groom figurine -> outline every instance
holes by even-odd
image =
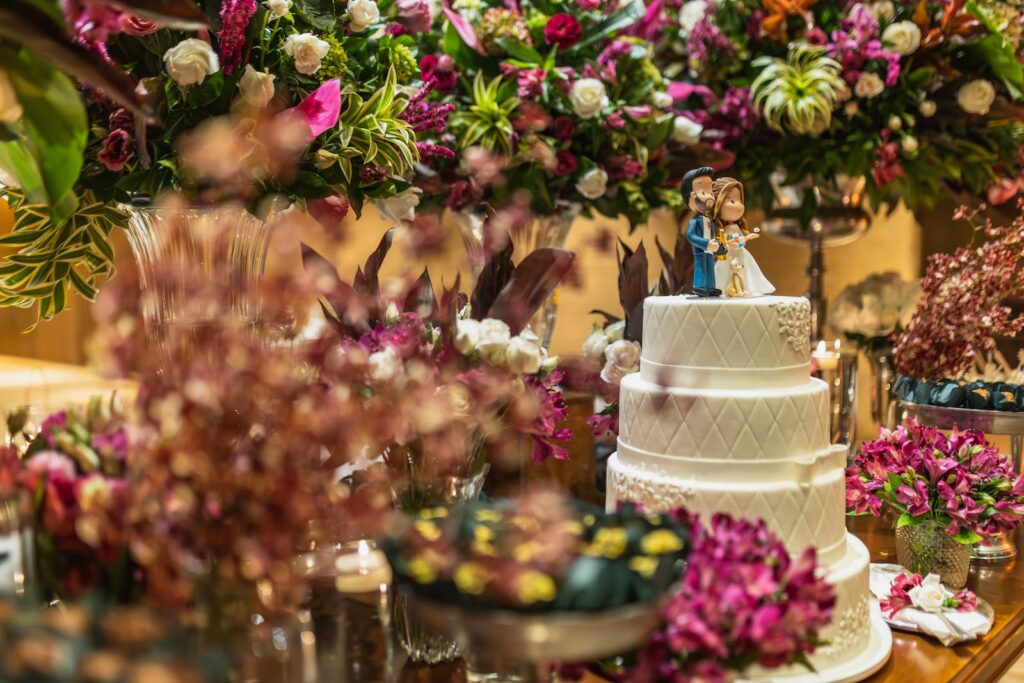
[[[715,230],[711,216],[714,207],[713,184],[713,169],[709,167],[702,167],[688,171],[684,176],[681,185],[681,193],[684,202],[693,213],[686,230],[686,239],[691,243],[694,253],[694,271],[693,290],[696,295],[702,297],[719,297],[723,292],[716,287],[714,270],[715,266],[714,257],[716,253],[724,252],[726,246],[715,240]]]

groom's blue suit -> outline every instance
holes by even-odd
[[[693,247],[694,255],[694,279],[693,286],[695,290],[716,290],[714,255],[707,252],[709,239],[704,236],[704,221],[709,219],[697,213],[689,222],[686,234],[687,239]]]

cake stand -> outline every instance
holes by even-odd
[[[485,660],[513,664],[523,683],[539,683],[548,681],[547,664],[557,661],[570,662],[593,661],[637,649],[660,623],[663,600],[598,612],[542,613],[527,614],[500,610],[470,610],[413,596],[410,600],[410,610],[425,624],[453,638],[472,657],[478,656]]]
[[[962,429],[971,429],[990,434],[1011,436],[1011,459],[1016,470],[1020,473],[1022,446],[1024,439],[1024,413],[988,410],[957,408],[920,404],[901,401],[906,415],[915,419],[921,424],[947,430],[956,426]],[[990,542],[976,544],[972,557],[975,562],[981,564],[992,564],[1005,562],[1014,558],[1017,554],[1015,546],[1004,532],[992,537]]]

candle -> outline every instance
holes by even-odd
[[[379,591],[382,584],[386,586],[391,583],[392,571],[383,552],[373,548],[369,541],[361,540],[356,545],[355,552],[339,555],[335,561],[335,568],[337,572],[335,583],[336,591],[343,593],[367,593]]]
[[[815,350],[812,355],[816,365],[819,370],[836,370],[840,362],[841,354],[839,349],[840,343],[837,339],[832,350],[828,349],[824,340],[820,340]]]

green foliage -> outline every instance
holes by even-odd
[[[0,247],[15,247],[16,252],[0,260],[0,306],[15,306],[25,308],[37,305],[39,321],[51,319],[66,307],[69,292],[76,291],[87,300],[94,300],[98,281],[112,275],[114,253],[110,238],[111,229],[124,222],[124,215],[106,202],[97,201],[90,193],[84,193],[74,214],[61,224],[53,224],[46,206],[32,203],[20,193],[7,189],[8,201],[15,212],[16,220],[12,233],[0,238]]]
[[[841,68],[838,62],[828,57],[820,47],[801,45],[790,51],[787,59],[760,58],[753,61],[754,67],[764,67],[751,86],[755,102],[762,110],[765,120],[772,129],[782,132],[786,130],[799,134],[812,135],[826,130],[831,124],[832,112],[837,100],[837,92],[843,83],[840,74]]]
[[[87,138],[87,121],[85,109],[71,80],[25,49],[15,53],[0,51],[0,68],[6,70],[23,111],[21,119],[5,126],[8,135],[0,143],[0,166],[12,174],[32,202],[45,205],[54,223],[60,224],[75,210],[77,203],[74,186],[80,172]]]
[[[462,148],[478,145],[488,150],[509,156],[513,153],[511,137],[514,130],[510,117],[520,103],[520,98],[505,94],[505,84],[500,76],[487,82],[482,73],[478,73],[473,83],[472,100],[468,108],[453,115],[450,120],[451,129],[460,137]]]
[[[409,124],[399,118],[407,105],[407,100],[396,96],[396,72],[391,68],[383,86],[366,101],[348,85],[343,92],[342,112],[339,123],[339,164],[347,182],[352,182],[352,163],[355,158],[365,165],[383,165],[393,174],[400,176],[410,173],[417,157],[414,132]]]

